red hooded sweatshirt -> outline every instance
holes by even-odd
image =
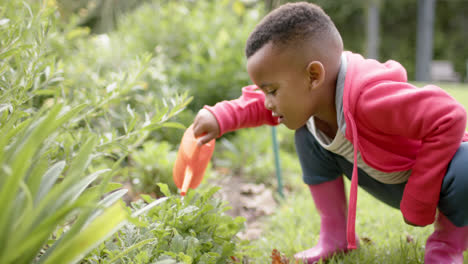
[[[347,235],[349,248],[356,248],[355,235],[355,225],[358,175],[357,170],[357,156],[358,150],[367,165],[384,172],[391,172],[408,170],[412,171],[405,188],[400,205],[400,209],[405,219],[417,225],[423,226],[433,223],[439,198],[441,185],[449,163],[463,140],[468,142],[468,135],[465,131],[466,127],[466,112],[463,106],[439,87],[431,85],[419,88],[408,83],[405,69],[397,62],[391,60],[384,63],[369,59],[365,59],[360,55],[345,51],[347,62],[347,68],[344,87],[343,108],[346,124],[346,138],[354,145],[354,164],[349,202]],[[204,106],[216,116],[220,129],[220,135],[241,128],[259,126],[264,124],[277,125],[279,121],[264,106],[264,94],[255,85],[243,87],[243,94],[239,99],[221,102],[212,107]]]

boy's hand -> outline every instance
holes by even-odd
[[[198,142],[200,144],[204,144],[215,138],[219,135],[220,131],[218,123],[214,115],[209,111],[205,109],[201,109],[196,116],[193,123],[193,129],[195,138],[199,137]]]

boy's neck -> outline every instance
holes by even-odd
[[[338,125],[336,107],[336,87],[338,71],[334,70],[332,74],[334,77],[325,84],[324,89],[323,103],[322,108],[324,110],[314,116],[314,119],[319,121],[315,123],[317,124],[319,129],[331,138],[334,138],[338,129]]]
[[[335,106],[334,102],[333,105],[322,115],[315,115],[314,118],[317,129],[318,128],[323,132],[330,138],[334,138],[337,132],[338,128],[337,115]]]
[[[314,117],[315,127],[321,131],[330,138],[332,139],[335,138],[336,134],[338,130],[338,126],[336,125],[331,125],[317,117]]]

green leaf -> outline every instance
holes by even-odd
[[[128,191],[127,189],[123,189],[116,191],[108,195],[98,203],[98,207],[105,208],[109,207],[113,204],[115,203],[123,197]],[[89,222],[99,215],[99,214],[103,211],[98,209],[94,212],[88,216],[86,221]]]
[[[50,110],[49,114],[45,117],[41,118],[37,117],[27,128],[25,132],[16,142],[12,144],[11,151],[13,153],[7,153],[6,161],[1,161],[7,163],[2,165],[11,169],[11,175],[5,175],[6,180],[0,193],[0,203],[4,206],[2,214],[0,218],[0,248],[6,248],[8,244],[3,240],[1,238],[8,238],[12,232],[11,227],[14,214],[11,210],[14,210],[13,203],[19,191],[20,184],[24,179],[26,173],[30,165],[33,155],[37,152],[40,145],[54,128],[54,124],[52,120],[54,120],[61,106],[57,106]]]
[[[158,259],[156,263],[159,264],[178,264],[178,262],[176,260],[172,259],[164,259],[160,260]]]
[[[92,158],[91,154],[93,150],[97,143],[97,139],[94,135],[89,137],[71,163],[67,171],[67,176],[65,180],[68,183],[74,182],[83,174],[85,170],[88,166]]]
[[[169,198],[167,197],[163,197],[156,200],[155,200],[149,204],[142,208],[136,211],[132,214],[132,217],[136,217],[145,213],[148,211],[149,211],[154,207],[159,205],[164,202]]]
[[[88,195],[88,193],[98,192],[107,193],[114,191],[120,188],[122,188],[123,185],[121,183],[111,182],[103,186],[106,188],[102,189],[103,185],[98,185],[90,187],[89,187],[82,193],[81,197]]]
[[[57,180],[58,178],[61,174],[66,164],[65,161],[60,161],[55,164],[48,169],[46,173],[42,176],[42,181],[38,190],[37,194],[35,198],[35,204],[37,205],[40,200],[48,193]]]
[[[23,47],[19,46],[17,47],[16,47],[3,51],[0,52],[0,60],[4,60],[9,57],[13,56],[23,50]]]
[[[183,252],[185,249],[185,245],[183,237],[180,234],[176,233],[173,238],[171,244],[171,248],[169,249],[173,252]]]
[[[40,89],[42,90],[37,90],[33,91],[34,94],[40,96],[56,95],[57,93],[57,91],[52,89]]]
[[[177,129],[186,129],[186,127],[182,124],[175,122],[166,122],[162,124],[162,127],[179,128]]]
[[[145,194],[141,194],[140,196],[145,202],[150,203],[154,201],[155,199],[149,195]]]
[[[89,185],[100,175],[109,171],[110,170],[106,169],[91,174],[78,181],[70,182],[67,177],[62,183],[55,186],[47,195],[39,205],[39,209],[37,211],[38,215],[36,216],[40,219],[42,217],[51,213],[62,206],[77,199],[79,196],[86,188]]]
[[[147,244],[151,243],[152,242],[157,241],[157,238],[151,238],[139,242],[133,245],[120,253],[113,258],[109,260],[109,263],[114,263],[120,258],[128,254],[132,251],[140,248]]]
[[[163,183],[157,183],[157,184],[159,187],[161,191],[165,196],[169,197],[171,194],[171,193],[167,184]]]
[[[57,247],[48,257],[43,263],[45,264],[66,263],[76,263],[90,251],[95,246],[110,236],[122,226],[128,217],[127,213],[120,203],[117,203],[107,209],[80,232],[69,240],[64,243],[61,247]]]
[[[50,162],[49,157],[50,153],[46,152],[42,153],[44,154],[38,155],[39,156],[36,161],[32,165],[28,174],[25,179],[33,197],[36,197],[40,189],[41,182],[43,178],[50,166],[49,164]]]
[[[99,205],[106,207],[110,206],[114,203],[121,199],[128,191],[127,189],[120,189],[122,190],[118,190],[108,195],[103,199],[99,202]]]
[[[0,104],[0,112],[6,111],[4,112],[11,112],[9,113],[13,112],[13,108],[11,104]]]

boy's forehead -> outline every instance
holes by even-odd
[[[295,46],[291,45],[291,43],[286,44],[280,43],[276,43],[271,41],[266,44],[250,57],[247,60],[247,69],[260,69],[264,67],[283,66],[290,67],[294,65],[302,65],[305,59],[306,59],[303,48],[299,45]]]
[[[247,69],[250,74],[258,74],[262,73],[265,69],[266,67],[270,67],[276,64],[277,54],[275,54],[273,44],[271,43],[267,43],[261,48],[251,56],[247,59]]]
[[[279,59],[285,57],[287,50],[285,46],[277,44],[270,41],[266,44],[250,57],[247,60],[248,64],[250,63],[255,65],[255,64],[263,62],[263,63],[268,62]]]

